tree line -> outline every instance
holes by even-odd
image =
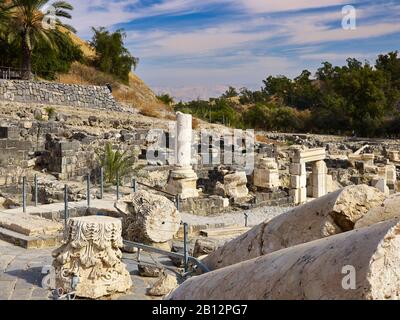
[[[139,59],[133,56],[124,45],[125,34],[122,29],[111,32],[104,28],[92,29],[93,35],[90,45],[95,50],[96,54],[94,58],[90,59],[84,56],[79,46],[73,43],[69,34],[77,31],[64,21],[72,18],[73,6],[65,1],[57,1],[51,3],[47,0],[0,0],[0,66],[9,67],[21,70],[21,77],[26,80],[32,79],[34,74],[45,79],[54,80],[59,73],[67,73],[72,63],[76,61],[93,66],[101,71],[112,75],[120,81],[127,83],[129,74],[133,68],[137,66]]]
[[[251,128],[270,131],[277,131],[307,133],[341,134],[371,137],[376,136],[389,137],[397,137],[400,133],[400,58],[397,51],[380,55],[373,65],[368,62],[361,62],[353,58],[349,58],[344,66],[334,66],[328,62],[324,62],[314,75],[309,70],[304,70],[298,77],[291,79],[285,76],[270,76],[265,79],[260,90],[253,91],[246,88],[238,89],[231,87],[217,99],[191,101],[186,103],[181,102],[175,105],[175,109],[193,114],[198,117],[212,122],[216,122],[242,128]]]

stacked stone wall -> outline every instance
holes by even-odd
[[[106,86],[80,85],[64,84],[48,82],[21,81],[19,80],[0,80],[0,100],[28,103],[38,103],[79,107],[110,109],[120,110],[120,107]]]

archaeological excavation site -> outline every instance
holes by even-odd
[[[42,317],[77,316],[76,304],[87,304],[88,317],[97,319],[93,312],[112,311],[111,319],[124,315],[143,319],[171,317],[175,319],[216,316],[258,319],[272,316],[271,307],[277,304],[280,319],[288,310],[306,318],[333,314],[343,317],[375,307],[378,301],[400,300],[400,48],[400,1],[340,0],[299,1],[291,0],[0,0],[0,304],[12,305],[12,320],[21,309]],[[307,304],[309,300],[330,304],[320,312]],[[29,303],[40,307],[37,312],[21,306]],[[348,301],[362,301],[359,308],[347,305]],[[281,300],[297,305],[291,309],[280,304]],[[117,304],[128,307],[125,314]],[[65,303],[74,303],[73,307],[59,305]],[[55,313],[47,306],[56,305]]]
[[[107,88],[2,80],[0,84],[0,269],[0,298],[26,300],[76,300],[80,299],[117,300],[317,300],[321,299],[352,300],[400,299],[400,224],[398,182],[400,141],[317,135],[284,134],[250,130],[235,130],[223,125],[196,120],[189,114],[171,112],[163,118],[148,117],[129,106],[116,102]]]

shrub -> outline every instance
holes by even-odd
[[[109,183],[116,183],[117,172],[119,176],[121,178],[132,172],[135,161],[135,154],[131,154],[126,151],[122,152],[118,150],[113,150],[112,144],[109,141],[102,150],[97,150],[96,152],[101,167],[104,167],[105,181]]]

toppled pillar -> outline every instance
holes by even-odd
[[[186,281],[167,297],[171,300],[262,300],[362,300],[400,299],[400,225],[399,220],[392,220],[387,222],[333,236],[325,239],[321,239],[282,250],[209,273],[197,277],[193,277]]]
[[[229,242],[202,260],[212,270],[217,269],[250,259],[292,246],[354,229],[354,224],[372,208],[381,205],[385,199],[385,195],[375,188],[363,185],[349,186],[297,207],[270,220],[254,227],[246,233]]]
[[[258,167],[254,171],[254,176],[253,183],[256,187],[265,188],[271,190],[275,190],[281,186],[279,176],[278,164],[274,158],[262,158],[259,162]]]
[[[173,202],[163,196],[150,193],[144,190],[140,190],[123,198],[116,203],[116,208],[123,214],[122,227],[123,238],[126,240],[150,244],[157,243],[164,243],[172,239],[179,229],[181,221],[181,215],[177,210]]]
[[[179,194],[182,199],[186,199],[200,196],[197,187],[197,175],[192,168],[191,163],[192,137],[192,115],[177,112],[176,133],[176,139],[175,143],[176,149],[175,151],[176,155],[176,164],[174,169],[170,172],[170,176],[167,185],[167,191],[174,194]]]
[[[95,299],[117,293],[125,293],[131,288],[132,282],[129,273],[121,260],[122,256],[120,249],[123,245],[121,234],[122,229],[120,220],[115,218],[100,216],[85,216],[87,217],[71,218],[68,225],[68,239],[65,244],[53,252],[54,259],[53,264],[56,275],[56,288],[61,288],[66,292],[75,292],[77,296],[86,298]]]
[[[379,206],[371,208],[362,218],[357,221],[354,228],[356,229],[366,227],[377,223],[395,218],[400,218],[400,193],[397,193],[390,196]]]

